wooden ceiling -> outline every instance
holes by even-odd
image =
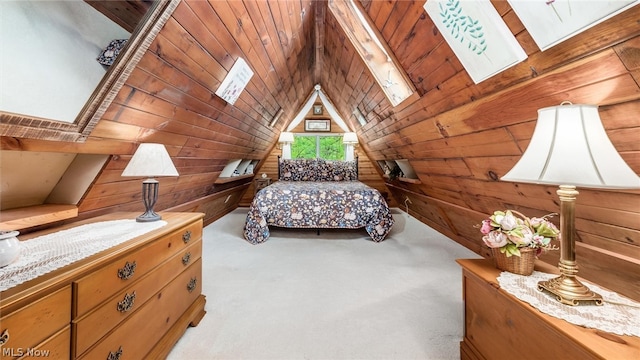
[[[129,32],[132,33],[138,24],[145,15],[153,3],[153,0],[84,0],[84,1]]]
[[[221,171],[230,159],[271,159],[278,151],[275,147],[279,134],[305,103],[315,84],[320,84],[350,128],[359,134],[361,155],[371,160],[408,159],[418,174],[419,183],[388,182],[383,185],[399,204],[410,198],[409,214],[474,251],[483,252],[477,224],[494,210],[511,208],[533,216],[559,211],[554,187],[497,181],[516,163],[529,142],[539,108],[558,105],[563,101],[600,105],[601,118],[615,146],[636,173],[640,173],[640,51],[639,5],[543,52],[538,47],[506,1],[491,1],[529,57],[523,62],[475,85],[422,7],[425,1],[359,1],[413,82],[419,94],[393,108],[330,12],[326,0],[278,0],[262,1],[182,0],[85,143],[62,143],[3,137],[3,149],[97,153],[114,155],[81,202],[80,213],[86,217],[115,210],[140,210],[140,181],[119,177],[132,153],[140,142],[160,142],[167,146],[181,177],[162,179],[161,196],[156,208],[204,211],[210,220],[236,207],[252,180],[215,184]],[[604,191],[581,190],[576,213],[582,274],[640,301],[640,288],[628,288],[628,283],[640,284],[640,191]],[[213,94],[239,56],[246,60],[255,74],[233,107]],[[369,122],[362,127],[351,113],[357,107]],[[274,128],[268,125],[281,107],[284,113]],[[543,259],[555,265],[558,254],[549,254]],[[382,183],[381,172],[374,173]]]

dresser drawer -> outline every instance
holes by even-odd
[[[162,286],[177,276],[201,257],[202,249],[202,242],[199,238],[191,241],[187,247],[151,272],[125,288],[101,305],[81,318],[74,321],[73,325],[76,341],[74,354],[81,354],[122,321],[132,315],[160,290]]]
[[[166,260],[173,255],[184,250],[188,245],[202,237],[202,222],[198,221],[189,225],[153,242],[146,246],[107,265],[74,283],[74,290],[76,308],[74,310],[74,317],[82,316],[94,307],[132,283]]]
[[[55,333],[67,326],[71,320],[71,287],[67,286],[12,313],[4,315],[0,319],[0,335],[6,341],[0,348],[3,352],[8,351],[14,354],[19,350],[25,351],[29,348],[33,348],[44,341]]]
[[[69,325],[62,330],[52,336],[44,342],[34,348],[28,349],[23,349],[21,358],[19,357],[20,360],[27,359],[40,359],[44,358],[55,359],[70,359],[70,353],[71,331]],[[4,352],[2,358],[6,358]]]
[[[143,359],[164,334],[168,332],[174,323],[201,294],[201,259],[198,259],[183,272],[111,332],[83,355],[81,359],[106,359],[112,353],[114,357],[118,352],[123,359]]]

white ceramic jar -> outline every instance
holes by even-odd
[[[20,254],[20,242],[16,236],[20,233],[17,231],[0,231],[0,267],[6,266],[17,260]]]

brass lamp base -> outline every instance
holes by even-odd
[[[542,291],[545,290],[554,295],[558,301],[565,304],[574,306],[579,304],[579,302],[584,301],[595,302],[596,305],[603,305],[603,300],[602,296],[590,290],[578,280],[574,277],[565,275],[561,275],[557,277],[546,281],[538,281],[538,290]]]

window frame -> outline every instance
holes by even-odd
[[[397,106],[410,98],[414,98],[418,95],[416,88],[380,32],[361,5],[359,1],[349,0],[328,0],[328,9],[334,16],[347,37],[368,69],[393,107]]]
[[[296,137],[316,137],[315,144],[315,158],[320,160],[320,137],[334,137],[339,138],[341,142],[344,135],[337,133],[325,133],[321,134],[315,133],[294,133],[294,144]],[[347,156],[347,147],[343,142],[342,146],[343,152],[343,156],[340,160],[346,160]],[[291,159],[299,159],[293,156],[293,143],[291,144],[292,150],[292,154]],[[332,160],[338,160],[337,158]]]

